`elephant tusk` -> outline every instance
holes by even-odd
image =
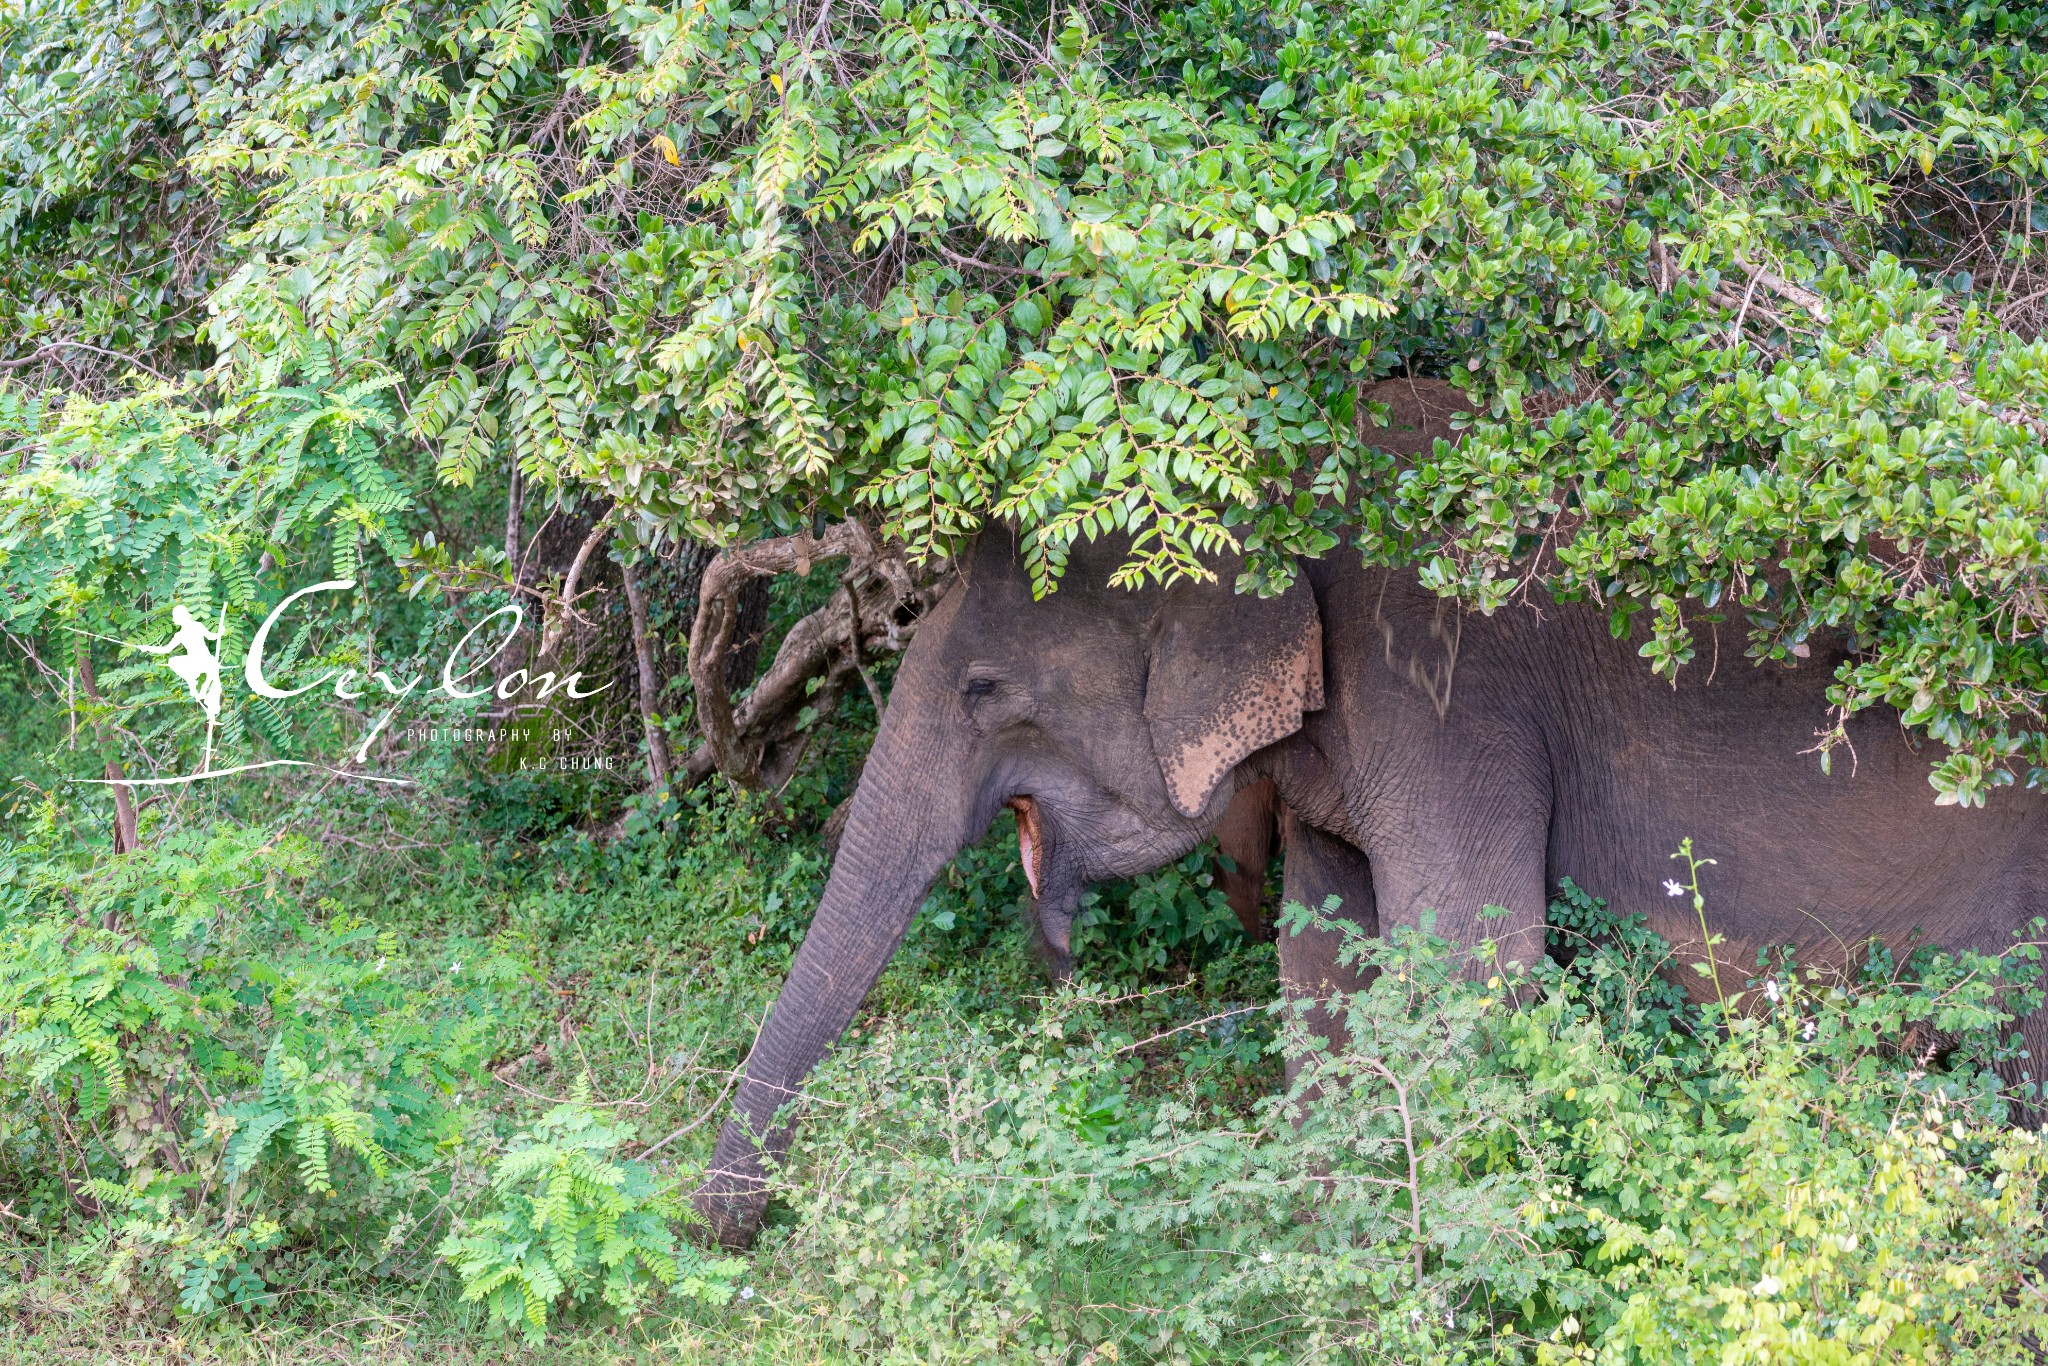
[[[1006,803],[1017,813],[1017,825],[1020,859],[1033,899],[1038,898],[1040,885],[1039,868],[1043,845],[1035,801],[1031,796],[1018,796]]]

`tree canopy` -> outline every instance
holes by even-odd
[[[1190,575],[1225,545],[1246,551],[1243,591],[1276,591],[1303,556],[1362,552],[1492,611],[1534,584],[1648,619],[1647,667],[1675,675],[1704,623],[1739,619],[1755,657],[1803,657],[1810,633],[1844,629],[1859,646],[1836,680],[1837,719],[1882,702],[1951,749],[1931,773],[1940,802],[2048,773],[2048,278],[2039,255],[2048,215],[2048,9],[2027,5],[1686,0],[1229,0],[1053,6],[961,0],[290,2],[7,0],[0,8],[0,368],[0,611],[17,634],[182,601],[222,605],[244,640],[299,565],[347,579],[372,558],[414,583],[502,571],[503,550],[433,531],[419,505],[433,483],[607,508],[629,554],[679,538],[728,545],[855,515],[929,560],[994,518],[1018,523],[1042,590],[1053,590],[1076,537],[1129,533],[1125,583]],[[1449,378],[1473,415],[1462,443],[1407,457],[1381,450],[1366,385],[1392,373]]]

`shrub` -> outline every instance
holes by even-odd
[[[1374,949],[1394,968],[1355,1004],[1362,1029],[1353,1049],[1311,1061],[1294,1091],[1239,1110],[1213,1099],[1200,1082],[1217,1036],[1242,1028],[1234,1017],[1134,1041],[1121,1003],[1080,986],[1049,1001],[1035,1019],[925,1017],[884,1021],[821,1076],[796,1161],[798,1221],[777,1253],[793,1273],[788,1299],[862,1360],[968,1360],[1069,1355],[1112,1342],[1125,1359],[1291,1359],[1371,1348],[1411,1360],[1473,1336],[1471,1316],[1447,1330],[1444,1314],[1570,1263],[1563,1252],[1531,1254],[1527,1237],[1496,1238],[1542,1187],[1543,1167],[1498,1162],[1485,1137],[1536,1113],[1509,1074],[1474,1072],[1471,1055],[1499,1004],[1452,987],[1445,948],[1418,936]],[[1405,1129],[1383,1101],[1400,1092],[1413,1106]],[[1308,1088],[1321,1088],[1327,1102],[1294,1123]],[[1304,1050],[1299,1022],[1282,1011],[1287,1038]]]
[[[521,1328],[530,1341],[539,1341],[554,1303],[582,1304],[594,1298],[622,1314],[637,1310],[649,1282],[716,1305],[732,1298],[732,1281],[747,1265],[735,1259],[709,1259],[677,1245],[670,1222],[693,1215],[687,1204],[658,1182],[647,1163],[617,1158],[616,1152],[631,1131],[608,1123],[590,1106],[587,1081],[571,1101],[554,1107],[498,1159],[491,1178],[492,1208],[444,1240],[439,1253],[453,1262],[464,1282],[463,1299],[486,1302],[495,1325]]]
[[[588,1084],[532,1120],[525,1090],[491,1075],[493,1061],[546,1054],[532,1043],[575,1038],[569,993],[538,990],[526,940],[470,929],[378,926],[364,917],[395,900],[305,839],[266,828],[152,831],[151,845],[121,857],[90,848],[52,802],[0,854],[0,1194],[21,1263],[36,1263],[35,1241],[100,1282],[131,1316],[222,1319],[310,1309],[309,1291],[368,1293],[461,1318],[434,1286],[447,1263],[496,1324],[520,1323],[536,1338],[556,1308],[595,1304],[634,1314],[654,1295],[718,1304],[744,1263],[706,1258],[677,1241],[687,1169],[662,1176],[619,1150],[646,1137],[590,1100]],[[749,809],[714,801],[689,842],[647,837],[557,860],[526,886],[530,849],[460,849],[428,888],[438,906],[459,888],[503,900],[509,891],[544,904],[516,920],[573,940],[603,938],[615,959],[628,932],[636,965],[646,925],[625,916],[649,889],[701,870],[679,896],[689,916],[724,924],[740,961],[779,964],[780,945],[742,945],[734,907],[812,872],[804,858],[748,867],[748,855],[770,852]],[[687,1031],[715,1035],[731,1003],[685,990]],[[603,890],[587,900],[560,873],[580,874]],[[324,881],[349,904],[317,895]]]
[[[55,810],[45,811],[40,839],[0,849],[0,1060],[0,1113],[5,1115],[5,1184],[15,1189],[33,1227],[58,1231],[77,1218],[110,1217],[114,1235],[103,1278],[139,1309],[171,1297],[186,1314],[265,1307],[282,1281],[335,1270],[418,1271],[423,1237],[449,1199],[478,1183],[469,1154],[485,1067],[522,963],[504,944],[461,960],[421,962],[405,937],[301,898],[319,855],[304,839],[257,829],[170,834],[153,848],[119,858],[55,853]]]
[[[1644,1004],[1623,1001],[1668,952],[1638,921],[1616,921],[1573,887],[1552,920],[1605,932],[1605,941],[1568,971],[1551,975],[1544,1001],[1510,1019],[1502,1041],[1518,1068],[1549,1097],[1542,1137],[1558,1149],[1570,1189],[1550,1196],[1543,1217],[1554,1245],[1575,1249],[1594,1289],[1577,1315],[1553,1316],[1538,1360],[1773,1362],[2028,1361],[2048,1321],[2048,1285],[2039,1269],[2048,1241],[2041,1214],[2048,1153],[2038,1134],[2003,1127],[2009,1105],[1994,1067],[2013,1047],[2000,1037],[2013,1011],[2037,1002],[2031,946],[2001,957],[1921,953],[1896,976],[1854,985],[1768,957],[1751,989],[1692,1009],[1662,982]],[[1920,1037],[1945,1041],[1946,1049],[1900,1047]]]
[[[704,1255],[677,1236],[716,1102],[822,869],[810,848],[748,801],[708,796],[670,823],[613,842],[456,848],[416,901],[393,897],[307,843],[260,831],[152,832],[153,847],[117,859],[86,854],[51,804],[0,855],[0,1185],[20,1261],[38,1241],[145,1313],[210,1318],[222,1342],[254,1314],[267,1344],[322,1330],[321,1295],[367,1289],[376,1314],[402,1303],[427,1332],[468,1333],[482,1317],[533,1342],[575,1310],[597,1310],[600,1340],[671,1332],[699,1355],[908,1361],[1548,1363],[2022,1361],[2048,1327],[2045,1145],[2010,1128],[2011,1017],[2036,999],[2034,954],[1872,956],[1846,977],[1765,955],[1749,975],[1723,960],[1705,1005],[1678,989],[1668,943],[1568,884],[1550,910],[1554,955],[1519,974],[1473,964],[1424,928],[1350,946],[1378,975],[1337,1003],[1349,1041],[1321,1047],[1292,1008],[1241,1005],[1272,991],[1271,948],[1168,938],[1211,906],[1195,863],[1102,893],[1099,907],[1158,901],[1149,925],[1107,924],[1080,967],[1133,980],[1110,991],[1083,983],[1045,997],[1006,908],[1018,895],[1014,851],[999,831],[949,873],[850,1042],[820,1070],[765,1243],[750,1263]],[[544,1097],[571,1055],[619,1100]],[[551,991],[531,988],[523,942],[483,937],[505,922],[531,930]],[[322,876],[356,909],[407,927],[383,931],[318,896]],[[659,1169],[633,1146],[664,1134],[675,1165]],[[490,1062],[515,1055],[534,1070],[491,1079]],[[1277,1095],[1282,1054],[1299,1066]]]
[[[1895,981],[1846,983],[1779,963],[1756,990],[1697,1006],[1658,974],[1671,950],[1643,925],[1568,887],[1552,918],[1578,945],[1569,962],[1471,981],[1461,954],[1421,929],[1350,947],[1378,972],[1369,988],[1335,1003],[1350,1031],[1345,1047],[1319,1046],[1292,1009],[1276,1006],[1281,1048],[1301,1062],[1290,1091],[1245,1105],[1220,1102],[1198,1080],[1230,1020],[1185,1021],[1134,1040],[1128,1001],[1076,986],[1029,1019],[927,1015],[886,1020],[824,1071],[790,1171],[797,1219],[773,1253],[790,1273],[785,1305],[864,1360],[978,1360],[1087,1354],[1130,1361],[2017,1361],[2048,1326],[2041,1211],[2048,1145],[2006,1127],[1995,1058],[2029,959],[1923,956]],[[1937,1056],[1896,1047],[1908,1021],[1939,1025],[1952,1047]]]
[[[1208,842],[1175,862],[1129,880],[1092,888],[1085,894],[1073,928],[1074,954],[1092,976],[1130,981],[1168,968],[1170,962],[1200,963],[1245,940],[1241,928],[1214,876],[1215,847]]]

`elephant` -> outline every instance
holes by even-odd
[[[1265,915],[1264,897],[1267,871],[1284,816],[1273,782],[1262,778],[1238,790],[1213,832],[1220,856],[1214,877],[1246,936],[1256,941],[1271,938],[1271,927]]]
[[[1545,908],[1566,876],[1697,955],[1701,929],[1690,898],[1669,895],[1670,856],[1687,836],[1714,862],[1701,873],[1721,963],[1749,961],[1764,947],[1793,946],[1801,962],[1840,961],[1871,937],[1998,952],[2036,912],[2048,848],[2048,802],[2031,790],[2002,790],[1983,808],[1935,805],[1926,777],[1940,746],[1911,738],[1894,715],[1873,707],[1846,722],[1854,760],[1825,769],[1812,752],[1828,684],[1851,642],[1813,638],[1809,659],[1751,664],[1735,642],[1700,641],[1717,664],[1660,681],[1598,607],[1541,596],[1482,616],[1427,590],[1413,570],[1371,567],[1351,554],[1304,562],[1289,589],[1268,599],[1233,592],[1234,561],[1218,559],[1215,580],[1131,590],[1106,586],[1128,544],[1077,543],[1058,591],[1035,601],[1014,530],[988,527],[960,559],[958,577],[907,648],[813,922],[755,1043],[695,1204],[720,1242],[750,1243],[768,1202],[762,1159],[787,1151],[785,1107],[850,1022],[943,866],[1010,807],[1044,945],[1059,967],[1085,886],[1159,868],[1214,833],[1240,793],[1270,782],[1282,815],[1285,898],[1314,907],[1336,895],[1340,914],[1371,933],[1434,916],[1435,933],[1459,945],[1495,944],[1499,963],[1533,963],[1545,950]],[[1336,952],[1342,936],[1313,928],[1278,937],[1282,988],[1295,999],[1361,985]],[[1396,380],[1397,436],[1417,442],[1445,435],[1451,390]],[[2048,1042],[2040,1012],[2021,1022],[2024,1043],[2038,1057]]]

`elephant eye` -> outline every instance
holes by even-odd
[[[973,697],[985,696],[993,692],[998,684],[994,678],[978,677],[968,680],[964,690],[967,695]]]

